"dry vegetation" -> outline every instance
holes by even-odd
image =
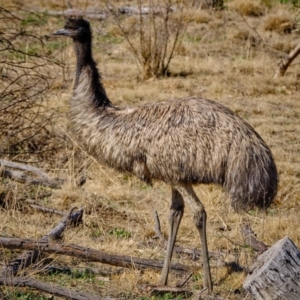
[[[300,247],[299,213],[300,207],[300,126],[299,67],[296,60],[283,78],[273,78],[279,62],[299,41],[299,13],[287,4],[280,4],[276,1],[233,1],[224,2],[228,9],[220,11],[188,10],[183,18],[189,25],[170,65],[169,76],[141,81],[134,56],[112,17],[103,21],[91,20],[94,31],[94,55],[103,76],[108,95],[114,104],[120,106],[133,106],[191,95],[214,99],[229,107],[250,123],[265,140],[273,151],[280,176],[280,186],[275,202],[266,213],[254,210],[242,215],[234,213],[219,187],[211,185],[196,186],[196,191],[205,205],[208,215],[208,243],[210,251],[221,251],[226,253],[225,260],[229,263],[234,261],[246,268],[250,267],[257,254],[244,243],[240,230],[240,223],[249,221],[258,238],[269,245],[287,235]],[[47,72],[55,79],[43,97],[43,103],[54,115],[52,124],[47,124],[51,130],[51,143],[57,146],[57,151],[46,156],[22,154],[1,154],[1,158],[26,162],[42,168],[52,175],[66,178],[67,182],[62,189],[52,190],[47,188],[28,186],[4,179],[0,183],[0,219],[0,235],[38,239],[49,231],[61,217],[34,211],[23,200],[31,199],[42,205],[66,211],[72,206],[85,207],[84,224],[78,228],[69,230],[64,235],[64,243],[76,244],[112,253],[159,259],[164,258],[164,252],[159,247],[147,245],[147,241],[155,235],[153,210],[157,210],[160,217],[163,234],[168,234],[168,212],[170,201],[170,188],[162,183],[155,183],[153,189],[129,175],[119,173],[100,165],[83,150],[72,135],[68,123],[67,114],[75,60],[71,42],[50,35],[63,25],[63,18],[44,14],[45,21],[29,28],[44,40],[44,48],[55,43],[56,47],[51,53],[64,67],[57,64],[47,65]],[[48,264],[82,269],[88,267],[98,268],[102,273],[94,276],[79,272],[72,276],[67,274],[41,275],[34,269],[25,270],[26,274],[45,281],[103,296],[110,295],[118,299],[170,299],[169,295],[159,298],[152,297],[137,290],[140,284],[157,283],[159,272],[149,271],[125,270],[108,276],[108,266],[73,258],[51,255]],[[228,268],[218,266],[216,261],[212,260],[212,273],[216,294],[226,299],[241,299],[245,297],[242,284],[246,274],[242,272],[233,272]],[[187,206],[176,243],[190,248],[199,247],[199,238],[193,224],[191,212]],[[29,10],[63,10],[62,0],[32,1],[25,8]],[[48,295],[35,297],[35,291],[4,287],[2,291],[12,299],[25,299],[25,295],[34,299],[50,299]],[[194,292],[202,288],[202,269],[198,268],[186,286]],[[76,7],[84,10],[88,7],[99,6],[98,0],[70,1]],[[183,255],[175,255],[173,260],[189,265],[200,266],[200,262]],[[18,255],[18,251],[1,250],[1,260],[8,261]],[[81,187],[75,186],[76,179],[83,174],[87,174],[87,182]],[[180,279],[173,274],[169,277],[171,285]],[[131,24],[135,16],[122,20]],[[15,0],[12,5],[20,5],[22,1]],[[134,0],[125,4],[135,4]],[[119,7],[121,1],[115,1]]]

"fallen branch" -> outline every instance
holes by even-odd
[[[158,238],[166,244],[167,244],[167,241],[163,234],[162,234],[160,222],[158,214],[156,210],[154,210],[155,225],[154,229],[156,234],[157,235],[152,238]]]
[[[33,166],[20,163],[8,161],[6,160],[0,159],[0,165],[6,167],[12,168],[24,171],[31,172],[42,178],[49,178],[48,174],[42,171],[41,169],[34,167]]]
[[[62,211],[61,211],[54,209],[46,207],[36,204],[30,204],[30,208],[31,207],[37,210],[47,213],[56,214],[64,216],[67,215]]]
[[[253,250],[263,252],[267,250],[269,248],[263,242],[256,239],[256,236],[252,229],[251,230],[250,224],[241,224],[241,230],[244,237],[246,241],[247,245],[249,245]]]
[[[139,284],[138,289],[145,293],[150,293],[151,296],[161,296],[165,294],[168,294],[172,296],[172,299],[175,299],[179,297],[177,296],[182,296],[185,298],[183,299],[189,298],[191,297],[193,293],[190,291],[177,287],[164,286],[146,285],[140,285]]]
[[[120,267],[121,268],[110,267],[104,268],[103,266],[100,270],[100,268],[89,268],[91,267],[81,268],[61,267],[49,265],[47,265],[42,269],[38,270],[39,275],[40,274],[53,274],[53,273],[57,274],[61,273],[66,274],[76,274],[76,275],[80,273],[84,274],[88,274],[102,276],[106,276],[106,277],[114,275],[119,275],[124,273],[124,269]]]
[[[27,267],[32,264],[33,264],[41,258],[41,252],[35,249],[30,250],[32,251],[27,251],[21,255],[17,258],[9,262],[8,265],[3,268],[1,272],[1,276],[7,277],[11,277],[16,275],[19,270]],[[79,209],[79,210],[75,212],[73,207],[68,214],[51,230],[49,234],[42,237],[38,242],[47,242],[51,239],[56,239],[54,240],[60,239],[61,235],[68,225],[76,225],[82,221],[83,209]]]
[[[19,163],[12,162],[0,159],[0,177],[9,178],[17,181],[23,183],[48,186],[54,188],[60,188],[64,182],[64,180],[59,178],[50,178],[48,174],[37,168],[32,166]],[[29,176],[26,172],[32,173],[35,177]],[[10,170],[6,169],[9,168],[16,169],[22,171]]]
[[[287,58],[279,63],[279,70],[275,73],[274,78],[276,78],[280,76],[283,77],[287,69],[294,59],[299,55],[300,51],[300,42],[289,54]]]
[[[47,13],[48,15],[55,16],[63,16],[71,18],[69,17],[85,18],[99,20],[103,20],[107,18],[108,17],[108,13],[100,10],[100,9],[93,7],[94,8],[89,8],[85,11],[84,11],[77,9],[68,9],[64,11],[60,11],[46,10],[48,11],[42,10],[38,10],[36,9],[32,12],[36,12]]]
[[[61,188],[63,181],[61,180],[52,179],[48,178],[49,179],[41,178],[34,178],[24,173],[24,172],[9,170],[3,169],[0,173],[0,177],[9,178],[13,180],[31,185],[41,185],[48,186],[52,188]]]
[[[85,293],[81,291],[67,289],[62,287],[49,284],[30,278],[26,277],[15,277],[11,278],[5,277],[0,277],[0,285],[10,286],[25,287],[25,286],[34,288],[40,290],[44,291],[52,295],[63,297],[67,299],[80,300],[101,300],[101,298],[97,296]]]
[[[186,283],[191,277],[193,274],[193,272],[190,272],[187,276],[178,282],[176,283],[176,287],[179,288],[183,287]]]
[[[163,261],[157,261],[159,260],[141,258],[124,255],[107,254],[105,252],[75,245],[63,244],[56,243],[52,242],[36,241],[31,239],[9,238],[5,237],[0,237],[0,247],[11,249],[21,249],[26,250],[37,251],[40,253],[58,254],[81,258],[89,261],[98,262],[106,264],[128,268],[145,269],[152,269],[161,270],[163,265]],[[180,273],[185,272],[192,268],[178,263],[173,263],[169,270]]]
[[[166,8],[164,6],[158,5],[145,6],[137,7],[128,5],[124,5],[126,6],[123,6],[118,9],[119,13],[129,15],[151,15],[149,14],[158,15],[162,15],[166,12]],[[172,7],[170,8],[172,12],[175,11],[175,7]]]

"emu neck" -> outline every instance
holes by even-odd
[[[107,96],[104,88],[101,81],[101,77],[98,70],[95,62],[93,59],[92,54],[91,41],[83,42],[75,41],[74,46],[77,62],[74,89],[74,93],[82,93],[81,97],[85,97],[86,100],[90,102],[96,107],[108,107],[112,106],[110,101]]]

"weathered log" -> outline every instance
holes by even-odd
[[[2,166],[20,170],[34,173],[35,174],[39,177],[44,178],[49,178],[48,174],[43,171],[40,169],[30,165],[14,162],[9,161],[1,159],[0,160],[0,165]]]
[[[0,171],[0,177],[9,178],[13,180],[31,185],[42,185],[47,186],[53,188],[61,188],[63,181],[61,180],[52,179],[48,178],[49,179],[43,178],[39,178],[33,177],[28,175],[23,172],[13,170],[9,170],[5,169]]]
[[[175,6],[170,7],[166,8],[167,7],[159,5],[145,6],[138,7],[134,6],[126,5],[124,6],[123,6],[118,9],[119,13],[129,15],[147,15],[152,14],[157,15],[161,15],[166,12],[166,9],[168,9],[172,11],[172,12],[175,11]]]
[[[277,242],[270,248],[258,257],[258,258],[251,269],[249,274],[245,280],[243,286],[256,300],[274,300],[278,299],[293,300],[299,300],[300,296],[300,252],[292,241],[287,236]]]
[[[31,207],[35,209],[43,212],[52,214],[56,214],[64,216],[66,215],[65,212],[58,210],[46,207],[36,204],[30,204],[30,208]]]
[[[18,257],[9,262],[1,271],[1,276],[6,277],[10,277],[15,276],[20,269],[26,268],[30,265],[33,264],[41,258],[41,252],[34,250],[30,250],[32,251],[27,251],[23,253]],[[49,234],[42,237],[38,242],[47,242],[51,239],[58,240],[61,236],[61,235],[68,225],[76,225],[82,222],[83,209],[78,209],[80,210],[74,212],[74,208],[72,208],[66,216],[51,230]]]
[[[66,255],[74,257],[78,257],[88,261],[92,261],[117,266],[129,268],[144,269],[154,269],[161,270],[163,265],[163,261],[157,261],[159,260],[141,258],[124,255],[107,254],[105,252],[75,245],[63,244],[51,242],[37,241],[30,239],[10,238],[4,237],[0,237],[0,247],[11,249],[18,249],[29,250],[47,253],[53,253],[62,255]],[[173,263],[170,268],[170,270],[179,273],[186,272],[192,268],[178,263]]]
[[[0,177],[5,177],[23,183],[48,186],[54,188],[60,188],[64,182],[64,180],[59,178],[50,178],[48,174],[37,168],[29,165],[18,163],[8,161],[0,159]],[[35,175],[35,177],[26,174],[27,171]],[[24,172],[14,170],[10,170],[6,168],[18,169],[16,170],[21,170]]]
[[[45,283],[34,279],[26,277],[11,277],[13,278],[5,277],[0,277],[0,285],[10,286],[25,287],[25,286],[34,288],[40,290],[44,291],[52,295],[63,297],[67,299],[80,300],[101,300],[101,298],[97,296],[85,293],[85,292],[74,290],[72,290],[58,286],[57,286],[50,284]]]

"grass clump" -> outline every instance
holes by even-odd
[[[238,0],[232,0],[234,1],[228,3],[228,8],[229,8],[236,11],[240,14],[244,16],[248,16],[257,17],[261,16],[265,14],[266,7],[258,0],[246,0],[242,1]]]
[[[265,18],[264,25],[264,29],[267,31],[271,31],[276,32],[280,34],[288,34],[295,30],[297,26],[294,18],[292,14],[287,11],[279,11],[278,13],[271,15],[270,15]]]
[[[10,292],[6,295],[6,299],[17,300],[53,300],[55,299],[54,296],[48,297],[42,295],[38,293],[32,292],[14,291]]]
[[[111,235],[118,238],[129,238],[131,236],[130,232],[129,232],[122,228],[115,228],[109,231],[110,236]]]

